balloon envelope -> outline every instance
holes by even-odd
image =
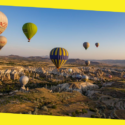
[[[0,36],[0,50],[5,46],[7,42],[7,38],[3,36]]]
[[[53,63],[56,67],[58,69],[64,64],[65,64],[68,59],[68,57],[69,55],[67,50],[63,48],[53,48],[50,52],[50,58]]]
[[[29,41],[27,42],[30,42],[30,40],[37,32],[37,26],[35,24],[31,23],[25,23],[22,28],[23,32]]]
[[[95,43],[95,46],[98,47],[99,45],[99,43]]]
[[[110,78],[112,78],[112,75],[107,76]]]
[[[68,69],[68,70],[71,74],[72,70],[72,69]]]
[[[89,77],[85,75],[83,75],[82,78],[82,80],[86,81],[84,82],[88,81]]]
[[[78,80],[82,78],[82,76],[80,75],[76,75],[76,79],[78,79]]]
[[[21,76],[19,80],[20,84],[23,86],[24,86],[28,83],[29,79],[27,76]]]
[[[83,45],[83,47],[87,50],[89,48],[90,44],[88,42],[84,42]]]
[[[85,61],[85,63],[87,66],[90,65],[90,61]]]
[[[0,11],[0,34],[2,34],[6,29],[8,25],[8,20],[6,16],[3,12]]]

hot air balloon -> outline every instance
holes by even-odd
[[[19,80],[20,83],[23,89],[25,89],[25,85],[28,83],[29,79],[27,76],[21,76]]]
[[[86,66],[90,65],[90,61],[85,61]]]
[[[35,24],[31,23],[25,23],[22,28],[23,32],[29,41],[28,41],[29,43],[31,39],[37,32],[37,26]]]
[[[76,79],[80,80],[82,77],[80,74],[77,74],[76,77]]]
[[[88,81],[89,77],[85,75],[84,76],[83,74],[82,79],[84,82]]]
[[[72,69],[68,69],[69,73],[72,73]]]
[[[84,42],[83,45],[83,47],[87,50],[89,48],[90,44],[88,42]]]
[[[98,47],[99,45],[99,43],[95,43],[95,46]]]
[[[53,48],[50,52],[50,58],[53,63],[56,67],[57,69],[61,68],[62,65],[65,64],[68,59],[68,57],[69,55],[67,50],[63,48]]]
[[[5,46],[7,42],[7,38],[3,36],[0,36],[0,50]]]
[[[5,14],[0,11],[0,34],[2,34],[6,29],[8,25],[8,20]]]
[[[107,76],[111,79],[112,77],[112,75]]]

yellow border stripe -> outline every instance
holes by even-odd
[[[74,1],[70,0],[66,1],[68,0],[60,0],[62,1],[54,0],[53,1],[51,0],[41,1],[41,5],[39,0],[35,0],[35,2],[31,2],[30,0],[23,0],[20,2],[19,2],[15,0],[8,0],[4,1],[4,0],[0,2],[0,5],[18,6],[29,7],[36,7],[49,8],[66,9],[84,10],[104,11],[121,12],[125,12],[125,6],[124,8],[125,2],[124,0],[115,1],[111,0],[110,1],[108,0],[90,0],[88,1],[86,0],[87,1],[83,0],[85,1],[79,0],[75,1],[75,0]]]
[[[71,0],[60,0],[62,1],[56,0],[48,0],[44,1],[36,0],[32,2],[30,1],[32,0],[21,0],[21,2],[20,2],[16,0],[1,0],[0,3],[0,5],[18,6],[33,7],[40,7],[51,8],[70,9],[88,10],[103,11],[121,12],[125,12],[125,1],[123,0],[116,1],[112,0],[88,0],[90,1],[84,0],[79,0],[75,1]],[[90,118],[84,118],[80,117],[80,118],[75,117],[57,116],[42,115],[38,115],[20,114],[2,113],[0,113],[0,119],[1,125],[18,125],[16,124],[23,125],[33,125],[41,123],[43,124],[50,125],[59,125],[57,124],[65,125],[63,124],[70,125],[74,125],[83,123],[89,125],[101,125],[99,124],[106,125],[112,125],[110,124],[117,125],[123,125],[125,124],[125,120],[114,119]],[[7,13],[8,13],[7,11],[9,10],[6,10]],[[7,23],[10,25],[12,24]],[[6,9],[6,7],[4,8]],[[2,11],[1,9],[0,11]],[[35,11],[35,8],[34,9]],[[9,19],[8,20],[9,22]]]

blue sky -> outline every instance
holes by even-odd
[[[11,54],[23,56],[42,56],[49,55],[50,50],[55,47],[62,47],[66,49],[69,53],[69,58],[90,59],[125,59],[125,54],[124,56],[125,50],[125,13],[107,12],[92,11],[78,10],[55,9],[41,8],[18,7],[0,6],[0,10],[8,17],[8,26],[2,35],[8,39],[7,43],[1,51],[0,55],[9,55]],[[23,35],[22,29],[23,23],[31,22],[37,25],[38,31],[36,35],[32,38],[30,43],[26,42],[28,41],[24,34]],[[86,41],[90,43],[90,47],[86,51],[83,47],[83,42],[87,42]],[[100,43],[100,45],[97,49],[95,46],[96,41]]]

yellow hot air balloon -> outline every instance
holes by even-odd
[[[0,50],[5,46],[7,42],[7,38],[3,36],[0,36]]]
[[[83,47],[87,50],[89,48],[90,44],[88,42],[84,42],[83,45]]]
[[[29,41],[28,41],[29,43],[31,39],[37,32],[37,26],[33,23],[25,23],[22,28],[23,32]]]
[[[8,25],[8,20],[6,16],[3,12],[0,11],[0,34],[2,34],[6,29]]]

